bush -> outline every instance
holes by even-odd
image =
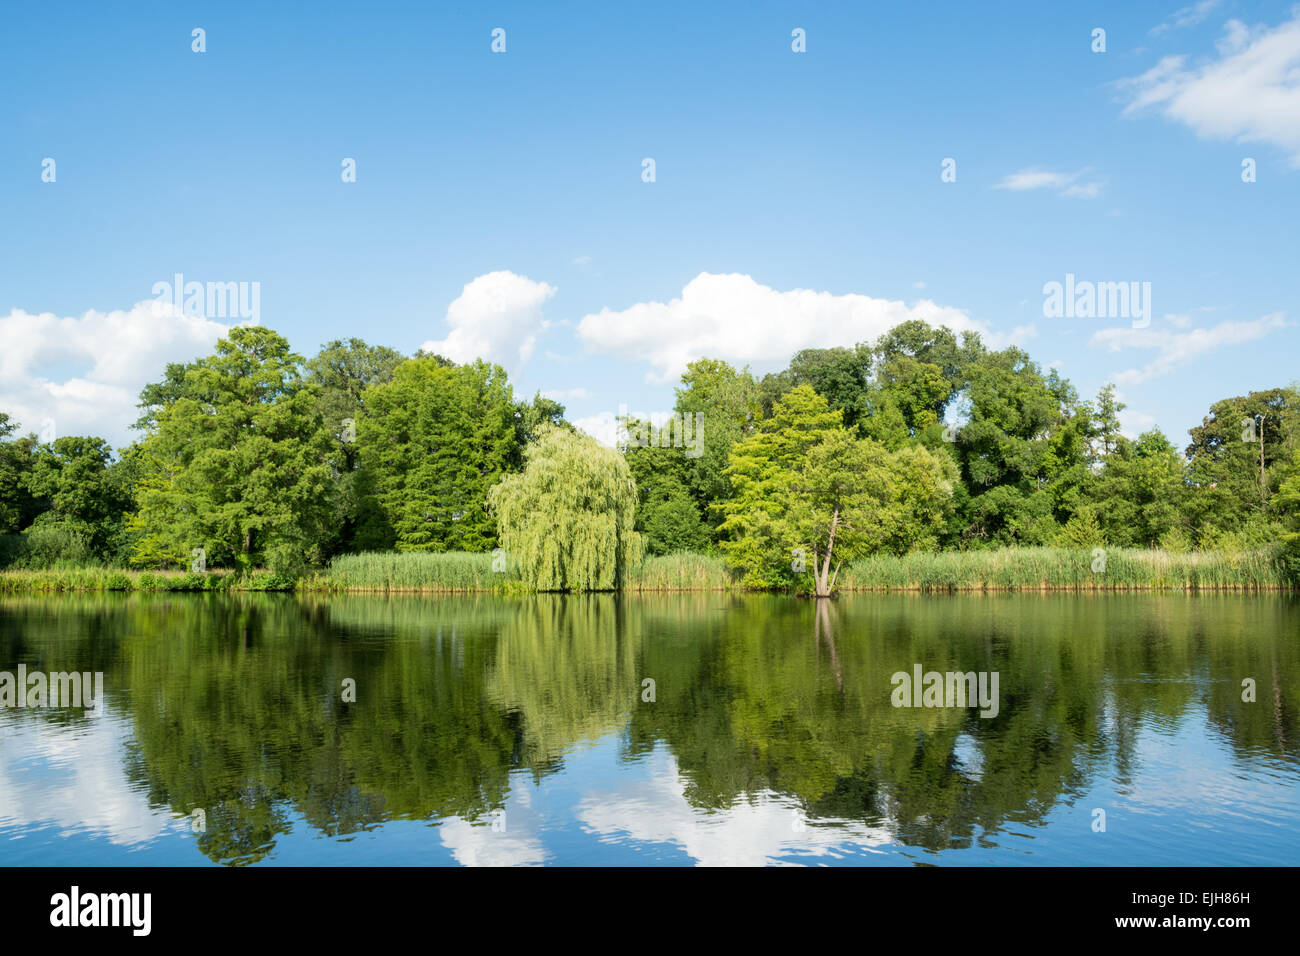
[[[46,569],[61,565],[87,566],[95,564],[89,542],[85,535],[74,529],[60,523],[39,521],[22,533],[26,543],[20,560],[21,566],[33,569]]]

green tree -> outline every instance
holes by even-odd
[[[1300,393],[1293,387],[1264,390],[1215,402],[1199,426],[1190,429],[1190,441],[1185,452],[1188,462],[1189,482],[1194,490],[1187,500],[1188,518],[1201,535],[1203,544],[1210,544],[1226,533],[1256,541],[1272,536],[1270,502],[1300,441]]]
[[[1188,491],[1183,463],[1175,448],[1158,429],[1152,429],[1131,442],[1121,436],[1112,439],[1112,450],[1104,459],[1101,470],[1089,488],[1087,509],[1098,523],[1107,542],[1114,546],[1155,546],[1177,527],[1183,527],[1182,511]]]
[[[683,448],[630,445],[625,452],[626,460],[635,480],[638,494],[635,528],[643,536],[647,554],[658,555],[679,551],[705,552],[712,548],[711,528],[704,520],[697,501],[690,492],[688,484],[694,460],[685,456]],[[628,423],[629,434],[639,434],[639,423],[632,419]]]
[[[817,596],[828,596],[833,590],[839,565],[846,559],[884,549],[899,550],[934,546],[951,506],[956,467],[945,457],[915,446],[892,454],[873,439],[860,439],[842,425],[842,409],[831,410],[826,399],[807,385],[798,385],[773,406],[773,414],[733,448],[728,473],[736,493],[714,506],[723,516],[721,530],[730,536],[721,546],[730,564],[743,572],[743,584],[757,588],[809,586]]]
[[[676,391],[675,411],[682,416],[693,415],[694,435],[701,445],[699,457],[693,459],[685,474],[686,482],[706,518],[710,504],[731,495],[731,485],[727,473],[730,451],[751,429],[754,418],[761,413],[759,387],[747,369],[738,372],[725,361],[702,359],[689,364]]]
[[[305,363],[309,382],[317,386],[316,408],[327,428],[343,440],[345,471],[352,471],[355,467],[355,445],[347,440],[350,434],[344,423],[351,419],[354,425],[364,412],[364,393],[367,388],[391,381],[395,370],[406,359],[400,352],[384,346],[371,346],[358,337],[345,340],[333,340],[324,345],[316,356]]]
[[[188,562],[194,548],[204,548],[209,564],[245,567],[263,563],[289,571],[319,558],[330,475],[336,464],[336,445],[316,410],[317,389],[303,380],[301,357],[291,353],[285,338],[263,327],[237,327],[217,343],[215,354],[185,366],[178,377],[169,366],[168,381],[142,391],[142,403],[162,402],[145,408],[146,435],[138,451],[140,475],[130,527],[136,537],[133,561],[148,565]]]
[[[113,451],[103,439],[79,436],[66,436],[37,447],[31,471],[26,478],[29,489],[44,510],[38,521],[43,524],[56,525],[83,538],[93,554],[102,558],[110,552],[112,543],[118,538],[131,502],[129,488],[124,485],[121,471],[113,468]]]
[[[582,433],[543,425],[537,442],[527,449],[524,471],[507,475],[489,491],[488,501],[498,521],[501,546],[528,586],[543,591],[615,590],[623,585],[628,568],[642,560],[643,541],[634,528],[637,488],[624,456]]]
[[[503,368],[480,361],[457,367],[432,356],[423,356],[398,365],[390,382],[369,387],[363,393],[365,415],[358,423],[361,496],[373,497],[374,507],[366,509],[366,523],[357,536],[371,547],[395,547],[401,551],[491,550],[496,544],[496,526],[486,507],[487,491],[512,463],[517,437],[516,405]]]
[[[0,413],[0,535],[17,532],[28,526],[40,511],[40,506],[25,480],[33,468],[37,443],[35,436],[28,436],[10,440],[17,427],[6,413]]]

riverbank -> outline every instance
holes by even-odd
[[[915,553],[902,556],[873,556],[853,563],[842,571],[839,583],[845,591],[1017,591],[1036,590],[1084,592],[1178,590],[1248,591],[1289,590],[1294,586],[1289,580],[1279,547],[1273,546],[1250,551],[1232,552],[1173,552],[1157,549],[1020,548],[965,552]]]
[[[982,551],[880,555],[855,561],[841,570],[836,589],[846,592],[1049,591],[1268,591],[1293,589],[1276,546],[1241,552],[1172,552],[1154,549],[1104,549],[1017,548]],[[238,573],[215,570],[205,573],[89,568],[0,571],[0,592],[122,591],[202,592],[207,591],[296,591],[318,593],[525,593],[528,589],[503,559],[488,553],[408,553],[390,552],[338,556],[326,569],[298,580],[264,571]],[[629,572],[624,591],[632,593],[658,593],[742,590],[720,557],[689,553],[650,557]]]
[[[216,568],[206,573],[90,567],[0,571],[0,593],[27,592],[119,591],[166,592],[291,591],[298,583],[293,579],[262,570],[240,573]]]

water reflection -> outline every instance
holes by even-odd
[[[347,842],[371,840],[380,861],[478,864],[656,860],[746,864],[857,858],[880,862],[1194,862],[1292,862],[1300,845],[1296,733],[1300,614],[1292,597],[1180,596],[857,597],[831,602],[760,596],[399,598],[108,594],[0,599],[0,669],[104,671],[108,703],[99,718],[55,710],[0,712],[0,862],[21,856],[18,839],[46,833],[44,863],[75,862],[99,841],[237,865],[273,860],[303,832],[331,842],[314,860],[342,859]],[[998,672],[1001,706],[993,719],[968,708],[894,708],[890,676],[919,664],[927,671]],[[1108,807],[1108,833],[1092,833],[1089,813]],[[1241,700],[1245,678],[1256,681],[1256,703]],[[191,833],[190,813],[203,810],[207,829]]]

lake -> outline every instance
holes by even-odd
[[[103,672],[100,706],[0,708],[0,863],[7,865],[481,865],[485,864],[1136,865],[1295,865],[1300,858],[1300,599],[1289,595],[846,595],[830,603],[767,595],[561,596],[351,596],[107,594],[0,597],[0,672]],[[929,673],[981,676],[994,706],[915,691]]]

